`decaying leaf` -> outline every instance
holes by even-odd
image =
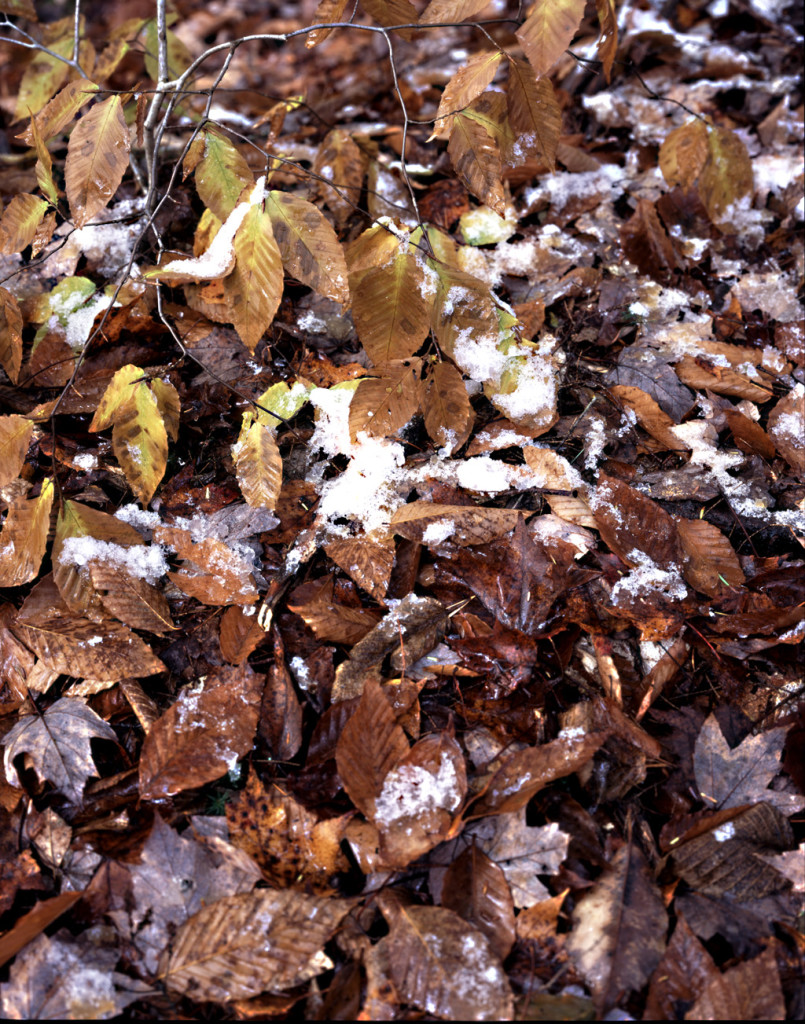
[[[514,906],[510,889],[503,870],[476,846],[471,846],[454,861],[448,869],[442,883],[442,906],[457,913],[485,935],[495,953],[504,961],[510,951],[515,939],[515,927]]]
[[[54,491],[53,482],[45,477],[39,496],[33,499],[17,498],[12,501],[0,535],[0,586],[7,587],[19,586],[36,578],[46,549],[50,522],[50,514]]]
[[[24,417],[16,415],[0,416],[0,486],[5,485],[19,476],[27,454],[33,430],[33,423]]]
[[[635,991],[643,985],[663,955],[668,918],[657,888],[650,875],[643,856],[634,844],[624,844],[613,858],[611,864],[589,893],[580,900],[574,912],[574,927],[568,942],[568,949],[577,967],[591,988],[599,1012],[604,1013],[618,1001],[624,991]]]
[[[696,742],[694,757],[694,768],[701,797],[707,806],[720,809],[758,802],[770,803],[785,814],[792,814],[805,806],[805,797],[799,794],[768,789],[769,783],[780,771],[780,757],[787,734],[785,728],[776,728],[748,737],[737,747],[730,749],[715,716],[711,714],[703,725]]]
[[[88,778],[97,774],[90,750],[90,739],[94,737],[116,742],[115,731],[81,700],[66,697],[60,699],[42,714],[36,713],[24,717],[13,726],[3,739],[6,777],[12,785],[20,786],[20,782],[14,762],[18,755],[26,753],[32,758],[34,769],[39,777],[50,782],[73,803],[80,803],[84,786]]]
[[[487,1020],[507,1020],[513,1017],[513,1002],[510,986],[498,958],[484,935],[450,910],[438,907],[415,906],[401,909],[395,916],[389,937],[385,940],[389,950],[392,980],[403,1000],[430,1014],[446,1019]]]
[[[205,907],[181,927],[160,964],[160,976],[170,990],[199,1000],[224,1002],[253,997],[264,991],[291,988],[326,970],[331,963],[322,953],[322,948],[351,906],[348,901],[309,896],[294,890],[276,891],[263,890],[224,898]]]

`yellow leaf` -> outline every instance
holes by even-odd
[[[33,0],[3,0],[0,9],[5,13],[21,17],[34,22],[39,21],[34,7]]]
[[[47,545],[48,533],[54,489],[52,481],[46,477],[42,483],[40,495],[34,499],[17,498],[12,500],[0,537],[0,587],[18,586],[31,581],[37,576]]]
[[[507,93],[510,122],[517,136],[516,145],[520,162],[533,154],[546,162],[552,172],[555,168],[556,151],[561,131],[561,113],[554,89],[548,77],[537,79],[531,66],[523,60],[511,58]]]
[[[144,506],[150,501],[167,468],[168,440],[165,425],[160,414],[156,398],[144,382],[134,386],[133,395],[116,410],[112,439],[114,453],[132,490]]]
[[[615,7],[615,0],[596,0],[596,7],[601,29],[601,33],[598,44],[598,56],[602,63],[604,74],[608,84],[611,78],[611,71],[618,44],[618,36],[617,15]]]
[[[178,435],[181,407],[179,395],[176,389],[170,381],[160,378],[156,378],[151,381],[151,389],[156,399],[168,435],[174,442],[178,439]]]
[[[34,120],[41,136],[45,141],[59,134],[72,119],[80,108],[86,104],[98,90],[98,85],[85,79],[78,79],[69,83],[58,93],[39,111]],[[34,145],[33,123],[16,137],[29,145]]]
[[[503,93],[495,90],[487,90],[462,112],[462,116],[476,122],[482,126],[490,137],[497,144],[502,160],[510,161],[511,152],[517,140],[509,122],[506,97]]]
[[[185,72],[192,62],[192,57],[183,41],[170,29],[166,29],[168,76],[169,80],[178,78]],[[145,40],[145,51],[144,61],[147,74],[155,83],[159,78],[158,53],[158,41],[156,20],[151,18],[146,25]]]
[[[543,75],[559,60],[575,35],[584,14],[585,0],[537,0],[530,16],[516,33],[525,53],[537,76]]]
[[[349,406],[349,422],[350,436],[354,440],[359,432],[364,431],[373,436],[391,436],[408,423],[419,407],[418,380],[422,362],[420,358],[390,361],[378,369],[382,376],[362,379]]]
[[[285,269],[292,276],[318,293],[341,303],[349,303],[349,293],[346,264],[343,249],[331,225],[314,205],[289,193],[270,191],[266,201],[266,210],[269,215]]]
[[[33,423],[24,417],[17,415],[0,416],[0,487],[18,478],[27,454],[33,430]]]
[[[754,182],[751,162],[744,143],[733,131],[720,127],[708,128],[708,158],[698,182],[698,191],[708,214],[715,223],[719,223],[726,218],[732,206],[740,199],[751,192]]]
[[[282,481],[282,462],[273,429],[259,422],[253,422],[251,414],[246,412],[238,442],[232,446],[232,455],[240,488],[245,500],[250,506],[258,508],[274,509],[280,492]]]
[[[7,289],[0,287],[0,363],[12,383],[16,384],[19,378],[22,358],[22,334],[23,322],[19,305],[16,299]]]
[[[127,364],[119,369],[113,376],[100,401],[88,429],[92,432],[104,430],[114,422],[118,408],[130,398],[135,384],[143,379],[143,373],[142,369],[131,364]]]
[[[434,366],[425,385],[422,406],[426,431],[434,442],[442,446],[449,446],[451,453],[455,453],[467,441],[474,422],[474,413],[460,372],[449,362],[440,362]]]
[[[82,227],[107,205],[116,192],[128,165],[130,138],[119,96],[113,96],[94,106],[78,122],[71,133],[65,165],[65,186],[72,217],[77,227]]]
[[[20,252],[32,242],[48,206],[47,202],[31,194],[24,193],[15,195],[4,211],[0,223],[0,253],[9,255]]]
[[[37,182],[42,192],[52,206],[56,206],[58,202],[58,191],[52,176],[52,161],[50,153],[45,143],[37,129],[36,121],[34,119],[31,124],[31,130],[34,137],[34,145],[37,155],[37,161],[35,167]]]
[[[462,114],[455,117],[448,145],[448,152],[456,172],[471,193],[501,216],[505,216],[505,205],[501,174],[502,170],[500,150],[483,126],[476,121]]]
[[[195,180],[197,191],[205,206],[222,222],[226,220],[235,207],[244,189],[254,185],[254,178],[248,165],[238,149],[226,138],[218,132],[210,130],[204,136],[204,156],[195,168]]]
[[[708,154],[707,127],[703,121],[696,119],[672,131],[663,141],[659,154],[659,166],[667,184],[672,187],[677,185],[687,190],[695,182],[703,170]]]
[[[23,74],[18,93],[14,121],[18,121],[40,111],[62,85],[70,69],[62,60],[41,51],[35,50]],[[73,51],[73,35],[71,33],[57,40],[50,42],[48,47],[53,53],[69,59]]]
[[[234,250],[236,257],[235,270],[225,283],[233,298],[233,323],[241,339],[252,353],[273,319],[282,298],[284,278],[280,251],[273,234],[270,215],[259,206],[252,206],[234,237]]]
[[[123,37],[111,40],[97,58],[93,71],[93,78],[101,83],[111,76],[129,51],[129,44]]]
[[[388,263],[367,271],[358,279],[351,278],[353,297],[353,318],[360,341],[373,363],[379,364],[396,359],[404,359],[412,355],[421,347],[429,332],[433,298],[425,286],[425,269],[405,244]]]
[[[462,110],[484,91],[494,78],[502,57],[500,50],[474,55],[448,82],[442,95],[437,114],[433,132],[430,138],[446,138],[449,134],[454,115]]]

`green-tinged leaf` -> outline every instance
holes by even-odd
[[[280,381],[270,386],[256,401],[255,413],[257,421],[275,429],[281,420],[291,420],[307,402],[311,387],[299,381],[295,382],[291,387],[284,381]]]
[[[0,365],[5,371],[12,384],[16,384],[19,378],[22,359],[22,336],[23,320],[19,305],[16,299],[7,289],[0,287]]]
[[[240,488],[245,500],[252,507],[273,510],[278,499],[282,483],[282,461],[273,428],[252,420],[252,413],[245,413],[239,440],[232,447],[232,455]]]
[[[52,206],[56,206],[58,202],[58,191],[52,175],[52,161],[50,153],[38,130],[34,119],[31,124],[31,130],[34,137],[34,145],[37,155],[37,161],[35,167],[37,182],[43,194]]]
[[[16,194],[4,211],[0,223],[0,253],[9,255],[20,252],[31,244],[48,207],[48,203],[36,196],[26,193]]]
[[[347,270],[343,249],[332,227],[315,205],[286,192],[270,191],[266,201],[266,210],[271,220],[274,236],[279,248],[285,270],[292,276],[318,293],[341,303],[349,302]]]
[[[342,21],[347,0],[320,0],[312,19],[314,24],[326,24]],[[332,31],[332,28],[320,28],[309,33],[306,37],[305,46],[311,48],[317,45],[329,36]]]
[[[708,134],[706,125],[702,120],[696,119],[672,131],[663,141],[659,154],[659,165],[664,178],[670,187],[679,186],[685,189],[690,188],[702,172],[708,156]]]
[[[441,98],[433,131],[431,138],[447,138],[451,129],[454,115],[461,111],[482,93],[494,78],[503,56],[501,50],[476,54],[453,76],[447,84]]]
[[[40,494],[36,499],[16,498],[12,500],[0,536],[0,587],[14,587],[27,583],[36,578],[47,546],[49,523],[54,491],[53,481],[46,477],[42,483]]]
[[[498,90],[487,90],[462,112],[462,116],[478,123],[483,127],[492,140],[497,143],[502,159],[507,162],[511,161],[512,151],[517,141],[508,117],[506,95]]]
[[[36,115],[35,122],[41,136],[45,141],[59,134],[62,130],[73,118],[80,108],[88,102],[98,90],[98,85],[85,79],[77,79],[69,83],[48,102]],[[27,128],[16,137],[29,145],[34,145],[34,136],[31,123]]]
[[[381,376],[364,378],[359,384],[349,408],[349,420],[350,434],[353,439],[363,430],[372,436],[391,436],[408,423],[419,407],[419,393],[418,382],[422,359],[404,359],[386,363],[378,368]]]
[[[112,439],[114,453],[132,490],[144,506],[150,501],[165,472],[167,462],[168,446],[167,432],[155,396],[144,382],[134,386],[132,396],[116,410]]]
[[[193,59],[184,43],[170,28],[166,29],[168,76],[168,80],[179,78],[191,64]],[[144,61],[147,74],[156,83],[159,79],[158,48],[158,40],[156,20],[152,19],[147,22],[144,40],[145,44],[145,50]]]
[[[611,72],[618,44],[618,37],[617,14],[615,6],[615,0],[596,0],[596,8],[601,30],[597,52],[603,66],[604,74],[608,84],[611,78]]]
[[[71,133],[65,165],[65,188],[75,226],[82,227],[107,205],[114,195],[128,166],[130,139],[119,96],[113,96],[94,106],[79,121]]]
[[[203,203],[221,222],[225,221],[236,205],[244,189],[254,184],[254,178],[244,158],[231,141],[217,131],[209,130],[204,135],[204,155],[196,167],[195,174],[196,188]]]
[[[235,269],[227,283],[233,302],[232,321],[241,339],[252,353],[272,321],[281,301],[284,279],[280,250],[274,237],[269,214],[258,205],[250,208],[234,239]]]
[[[533,155],[544,160],[552,172],[555,167],[556,151],[561,131],[561,113],[553,86],[548,78],[537,79],[533,70],[527,62],[512,57],[510,64],[507,92],[509,116],[512,127],[516,133],[515,154],[521,161]]]
[[[531,14],[516,33],[525,53],[537,76],[543,75],[558,61],[572,40],[581,22],[585,7],[585,0],[536,0]]]
[[[482,125],[462,114],[455,117],[448,145],[448,152],[455,170],[471,193],[502,216],[506,214],[501,174],[502,170],[500,150]]]
[[[358,278],[351,278],[353,297],[353,316],[359,339],[373,363],[379,364],[412,356],[421,346],[429,333],[433,296],[426,284],[426,274],[423,264],[404,242],[396,254],[388,263],[369,270]]]
[[[24,72],[18,91],[14,120],[18,121],[39,112],[61,87],[70,69],[64,61],[38,50],[34,50],[32,57]],[[53,53],[68,59],[72,58],[73,48],[73,35],[72,32],[50,43],[48,47]]]
[[[115,420],[118,408],[130,399],[137,382],[143,381],[143,372],[141,368],[128,364],[117,371],[107,387],[96,410],[88,429],[92,432],[103,430],[110,426]]]
[[[170,381],[160,378],[154,378],[151,382],[151,389],[156,399],[168,436],[175,442],[178,438],[181,407],[179,395],[176,389]]]
[[[708,129],[707,137],[708,147],[708,158],[698,182],[698,191],[709,216],[716,224],[729,219],[730,208],[740,199],[751,193],[754,182],[751,160],[744,144],[737,134],[727,128],[713,127]]]

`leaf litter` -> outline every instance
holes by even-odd
[[[207,1002],[228,1018],[502,1019],[540,1017],[783,1019],[801,1011],[803,742],[803,508],[802,107],[796,60],[802,32],[786,2],[674,10],[653,3],[536,3],[522,13],[446,0],[385,8],[365,0],[356,11],[368,24],[436,23],[439,27],[373,33],[321,28],[271,49],[245,42],[230,50],[220,92],[207,54],[153,141],[131,89],[156,71],[156,25],[123,8],[81,21],[79,59],[96,76],[83,93],[53,56],[32,50],[10,64],[9,153],[32,158],[8,173],[0,225],[0,575],[0,699],[4,756],[0,947],[11,965],[0,984],[3,1013],[10,1017],[202,1016]],[[226,3],[213,15],[189,3],[167,33],[170,74],[180,74],[215,39],[236,39],[245,9]],[[247,12],[255,36],[343,20],[339,3],[290,14],[276,5]],[[73,54],[73,19],[38,24],[28,0],[12,9],[54,53]],[[130,152],[158,197],[154,213],[128,169]],[[272,101],[254,89],[270,70]],[[337,105],[310,84],[327,79]]]

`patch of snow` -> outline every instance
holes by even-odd
[[[734,822],[727,822],[713,830],[713,837],[717,843],[724,842],[734,837],[736,832]]]
[[[381,792],[376,801],[374,821],[381,826],[387,826],[406,817],[416,817],[441,809],[452,813],[459,805],[461,797],[456,770],[452,760],[442,757],[435,774],[418,765],[403,765],[391,771],[385,778]]]
[[[152,584],[170,570],[162,547],[158,545],[135,545],[127,547],[112,542],[99,540],[89,536],[65,538],[59,557],[60,564],[81,567],[94,560],[118,566],[133,577],[143,579]]]
[[[650,556],[634,548],[627,555],[629,562],[636,563],[635,567],[613,586],[611,594],[613,603],[617,605],[623,596],[642,597],[658,592],[673,600],[682,600],[688,595],[679,568],[663,569],[654,562]]]
[[[456,524],[448,519],[444,519],[429,524],[423,534],[422,541],[425,545],[434,544],[438,544],[450,538],[455,532],[456,528]]]

